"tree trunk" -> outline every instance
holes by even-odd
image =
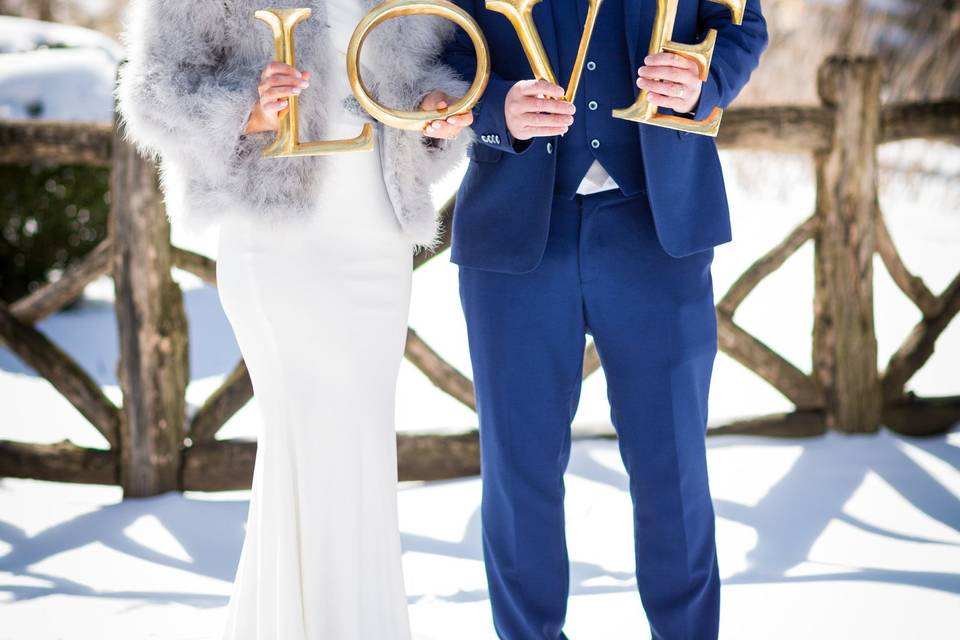
[[[185,418],[185,393],[188,377],[187,327],[181,291],[171,277],[172,255],[169,226],[164,210],[154,166],[139,156],[134,147],[124,141],[118,125],[113,144],[112,201],[110,230],[114,248],[113,265],[120,350],[118,377],[123,395],[121,430],[120,480],[125,496],[150,496],[179,488],[180,449],[183,441]]]
[[[877,166],[876,153],[880,124],[880,68],[875,60],[835,57],[820,68],[819,91],[824,103],[835,110],[836,118],[832,149],[816,154],[818,231],[816,239],[815,278],[814,367],[823,389],[827,427],[846,432],[874,432],[880,427],[882,400],[877,364],[877,349],[874,322],[872,261],[875,247],[875,217],[877,209]]]
[[[53,4],[54,0],[36,0],[37,4],[37,15],[39,20],[46,21],[53,21],[54,17]]]

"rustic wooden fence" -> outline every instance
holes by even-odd
[[[750,433],[785,436],[812,436],[831,429],[843,432],[874,432],[883,425],[902,434],[921,435],[942,432],[960,420],[960,397],[921,399],[905,392],[905,384],[930,356],[940,335],[960,309],[960,274],[938,296],[906,268],[886,227],[878,203],[877,146],[907,138],[960,138],[960,100],[880,106],[880,66],[874,59],[834,57],[825,62],[818,75],[821,106],[736,109],[727,113],[718,143],[725,149],[754,149],[812,153],[816,164],[817,197],[814,213],[746,271],[717,304],[720,348],[775,387],[797,407],[792,413],[748,420],[711,429],[709,433]],[[170,490],[221,490],[250,486],[256,442],[215,439],[217,432],[253,395],[250,380],[242,360],[201,407],[189,412],[184,397],[188,381],[187,328],[181,292],[170,273],[175,266],[215,285],[215,262],[172,245],[154,167],[125,142],[117,127],[84,124],[0,122],[0,162],[44,161],[93,165],[112,168],[110,237],[62,277],[9,306],[0,303],[0,340],[73,404],[108,441],[110,450],[83,448],[72,443],[40,444],[0,441],[0,476],[121,485],[126,496],[147,496]],[[750,292],[808,240],[815,243],[813,372],[803,372],[735,323],[735,311]],[[116,407],[74,360],[34,327],[80,293],[87,284],[106,273],[114,279],[121,358],[117,369],[124,402]],[[457,435],[398,435],[399,468],[402,479],[435,479],[477,474],[479,467],[476,431]],[[922,313],[922,318],[882,371],[878,366],[873,307],[873,255],[878,254],[895,282]],[[443,360],[410,328],[405,355],[442,390],[474,409],[472,381]],[[597,371],[600,361],[591,345],[585,354],[584,375]],[[437,254],[416,257],[417,268]]]

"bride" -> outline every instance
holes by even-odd
[[[129,59],[122,70],[117,95],[128,134],[145,150],[160,155],[165,197],[189,230],[219,224],[218,292],[251,376],[262,417],[245,539],[229,606],[224,638],[271,640],[407,640],[410,635],[401,563],[396,497],[395,385],[405,341],[414,249],[435,244],[437,222],[428,187],[457,164],[471,138],[469,114],[432,122],[423,133],[378,127],[374,152],[303,158],[262,158],[290,96],[299,95],[302,141],[353,138],[369,119],[352,97],[345,71],[345,50],[354,27],[375,2],[368,0],[134,0],[126,36]],[[364,48],[363,76],[379,102],[399,109],[435,109],[463,94],[467,85],[435,58],[452,31],[452,24],[431,16],[389,20],[371,34]],[[253,14],[266,6],[310,7],[314,14],[297,28],[298,69],[273,62],[272,34]]]

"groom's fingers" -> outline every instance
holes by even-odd
[[[518,105],[521,110],[529,112],[539,112],[571,115],[575,113],[576,109],[573,104],[565,101],[533,97],[527,97],[518,102]]]
[[[524,139],[534,137],[549,137],[566,134],[569,128],[565,126],[559,127],[526,127],[523,131],[525,135]]]
[[[686,105],[682,99],[663,95],[661,94],[652,93],[648,95],[648,101],[652,104],[658,107],[663,107],[670,108],[682,113],[688,111],[690,107]]]
[[[554,128],[565,127],[569,127],[573,122],[573,116],[564,114],[559,114],[532,112],[528,112],[521,115],[519,119],[520,125],[527,128],[534,127],[550,127]]]
[[[564,90],[560,87],[544,80],[524,80],[514,84],[509,91],[505,100],[504,113],[508,132],[517,140],[526,140],[533,137],[542,137],[565,134],[573,121],[574,105],[558,99],[564,97]]]
[[[519,89],[522,95],[529,96],[545,96],[557,98],[561,97],[565,95],[564,89],[556,85],[545,80],[525,80],[517,83]]]
[[[668,97],[682,97],[685,95],[691,95],[686,85],[674,82],[649,80],[644,78],[638,78],[637,85],[640,89],[645,89],[651,92]]]
[[[681,55],[668,52],[662,52],[649,55],[644,58],[644,64],[653,67],[673,67],[694,72],[699,73],[699,65],[691,59]]]

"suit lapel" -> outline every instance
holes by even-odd
[[[559,77],[562,72],[559,62],[559,56],[556,31],[552,5],[555,1],[567,2],[573,0],[543,0],[533,8],[534,23],[536,24],[543,45],[555,74],[558,76],[558,82],[562,84],[564,81]]]
[[[631,68],[635,70],[639,67],[649,48],[650,40],[656,7],[656,0],[624,0],[625,24],[627,29]]]

